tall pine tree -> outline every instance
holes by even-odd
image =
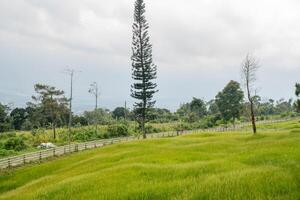
[[[132,52],[132,77],[135,81],[131,88],[131,96],[137,100],[134,105],[135,109],[135,116],[141,128],[143,133],[143,137],[146,138],[145,125],[148,115],[149,109],[153,107],[155,103],[153,99],[153,95],[157,92],[156,88],[157,84],[152,81],[156,79],[157,69],[156,65],[153,64],[152,55],[152,45],[150,44],[150,40],[148,32],[149,26],[146,20],[145,15],[145,4],[143,0],[136,0],[135,4],[134,15],[133,31]]]

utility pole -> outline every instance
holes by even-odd
[[[96,116],[95,123],[95,131],[97,134],[97,127],[98,121],[97,117],[98,101],[98,97],[100,94],[97,82],[93,82],[90,86],[90,88],[88,92],[93,95],[95,96],[95,118]]]
[[[70,73],[71,80],[70,81],[70,102],[69,107],[70,105],[69,110],[69,145],[71,140],[70,136],[71,138],[71,134],[72,118],[72,108],[73,92],[73,82],[74,70],[71,70]]]
[[[72,123],[72,108],[73,92],[73,79],[75,72],[75,70],[73,69],[67,69],[63,72],[66,74],[70,76],[70,97],[69,102],[70,100],[69,107],[69,122],[68,127],[69,131],[68,136],[68,142],[70,146],[71,140],[71,133],[72,129],[71,131]]]

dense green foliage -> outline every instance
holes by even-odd
[[[112,125],[108,126],[107,133],[109,134],[107,138],[116,137],[124,137],[129,135],[128,126],[125,124],[115,124],[117,125]]]
[[[207,110],[205,102],[201,99],[200,99],[193,97],[192,101],[189,103],[183,103],[177,111],[178,115],[185,121],[190,122],[190,123],[198,121],[202,118],[207,115]]]
[[[20,199],[24,200],[39,199],[50,200],[61,199],[146,199],[178,199],[182,200],[193,199],[219,199],[230,200],[241,199],[245,200],[262,199],[295,200],[300,198],[300,126],[297,120],[278,124],[263,125],[259,126],[260,133],[256,136],[244,133],[208,134],[195,134],[173,138],[159,139],[152,139],[108,146],[104,148],[82,152],[37,165],[24,167],[8,172],[2,172],[0,179],[0,199]]]
[[[27,116],[26,109],[22,108],[15,108],[15,109],[11,111],[10,115],[12,122],[12,127],[16,130],[20,130],[22,129],[22,125],[25,123]]]
[[[115,108],[112,112],[112,115],[114,119],[125,119],[126,116],[127,118],[129,111],[130,110],[123,108],[125,107],[119,107]]]
[[[239,119],[241,114],[241,112],[243,105],[242,106],[244,96],[243,92],[240,87],[239,83],[235,81],[230,81],[221,92],[220,91],[216,97],[216,103],[223,119],[226,121],[233,120],[231,121],[235,122],[235,119]]]
[[[81,117],[84,117],[88,123],[89,124],[94,124],[107,125],[113,123],[113,119],[111,114],[109,110],[100,108],[95,109],[97,110],[89,111],[85,111]],[[82,125],[84,124],[79,124]]]

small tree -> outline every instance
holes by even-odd
[[[253,88],[254,84],[256,80],[256,73],[259,67],[258,62],[255,57],[253,57],[249,54],[247,54],[246,57],[243,62],[242,67],[242,78],[245,84],[246,89],[247,93],[247,97],[250,105],[250,112],[253,131],[253,132],[255,135],[257,131],[255,117],[253,93],[254,93]]]
[[[86,119],[89,125],[94,123],[97,122],[97,124],[103,125],[107,125],[113,122],[111,121],[113,120],[111,114],[108,110],[100,108],[96,109],[98,110],[89,111],[85,111],[83,114],[83,115]]]
[[[244,94],[240,87],[239,83],[235,81],[230,81],[223,90],[224,91],[219,92],[215,100],[219,110],[224,120],[227,121],[232,120],[233,122],[240,117],[242,109],[243,103]]]
[[[135,110],[135,116],[142,130],[143,137],[146,138],[145,124],[147,119],[148,113],[150,108],[154,107],[155,101],[153,101],[153,95],[157,92],[156,88],[157,84],[152,81],[156,79],[157,69],[156,65],[153,64],[152,55],[152,46],[150,43],[150,38],[148,34],[148,30],[149,26],[146,20],[145,15],[145,4],[143,0],[135,0],[134,18],[133,29],[132,54],[132,77],[135,82],[131,87],[131,96],[139,101],[134,104]]]
[[[190,108],[191,112],[195,113],[197,116],[197,117],[201,118],[205,116],[207,113],[206,105],[204,101],[201,99],[200,99],[193,97],[193,99],[190,104]]]
[[[21,130],[23,123],[26,121],[28,114],[24,108],[15,108],[15,110],[14,108],[10,114],[11,119],[11,123],[14,129],[17,130]]]
[[[215,115],[215,116],[219,114],[220,114],[220,112],[217,104],[214,98],[212,101],[211,99],[208,103],[207,101],[208,110],[208,114],[211,115]]]
[[[113,118],[118,120],[119,119],[123,119],[121,118],[125,119],[127,113],[129,113],[129,109],[128,111],[125,107],[118,107],[114,109],[112,113]]]
[[[33,105],[35,105],[35,107],[40,107],[42,112],[46,117],[50,119],[51,124],[53,131],[53,138],[56,139],[56,127],[59,120],[62,120],[63,115],[68,115],[68,100],[64,95],[64,91],[56,89],[57,88],[50,86],[41,84],[37,84],[34,86],[35,92],[39,95],[35,96],[31,96],[34,101]]]

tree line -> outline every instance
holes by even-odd
[[[177,110],[173,112],[165,108],[149,108],[147,115],[147,121],[154,123],[185,122],[188,123],[194,123],[203,120],[209,120],[208,127],[221,124],[234,123],[238,120],[247,121],[250,117],[249,102],[245,100],[245,96],[240,84],[232,80],[225,86],[223,90],[218,93],[215,98],[207,102],[199,98],[194,97],[190,102],[181,104]],[[12,109],[7,105],[0,104],[0,132],[15,130],[31,130],[43,127],[53,129],[54,135],[55,136],[55,127],[67,127],[69,120],[69,113],[68,100],[64,95],[64,91],[60,90],[48,85],[36,84],[35,87],[36,94],[32,96],[32,101],[28,102],[26,108],[16,108]],[[112,110],[100,108],[90,111],[86,111],[79,115],[72,115],[72,126],[84,126],[97,124],[100,125],[107,125],[117,123],[121,121],[132,121],[136,120],[136,110],[130,110],[123,105]],[[286,116],[300,111],[300,99],[294,101],[291,99],[286,100],[284,99],[274,100],[272,99],[264,100],[256,94],[252,99],[257,119],[263,119],[273,115],[279,115]],[[299,84],[298,83],[295,92],[299,97],[300,93]]]

